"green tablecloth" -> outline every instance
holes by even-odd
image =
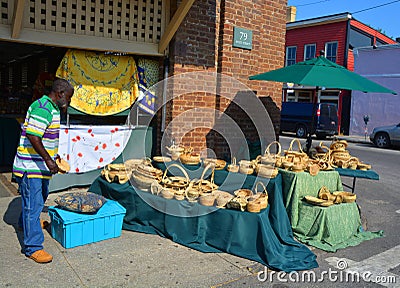
[[[372,170],[365,170],[367,171],[359,170],[347,169],[339,168],[334,169],[342,176],[360,178],[362,178],[374,180],[379,180],[379,174]]]
[[[251,213],[203,206],[197,203],[190,203],[186,201],[169,200],[141,191],[137,191],[128,183],[123,184],[109,183],[99,176],[88,190],[117,201],[127,209],[123,225],[123,229],[159,235],[166,237],[178,243],[203,252],[225,252],[256,261],[273,269],[285,271],[306,270],[318,267],[315,255],[304,245],[294,240],[291,227],[283,204],[281,190],[281,178],[278,174],[278,177],[270,181],[267,186],[269,194],[269,206],[260,213]],[[227,179],[224,171],[216,171],[216,179]],[[185,216],[196,215],[200,213],[202,216],[185,217],[173,216],[179,214]],[[240,182],[241,174],[236,174],[234,178]],[[249,178],[248,182],[256,180],[253,175]],[[239,188],[232,185],[232,190]],[[168,212],[163,213],[159,209]]]
[[[320,207],[311,205],[303,201],[304,196],[310,195],[316,197],[320,188],[325,185],[331,191],[343,191],[339,173],[336,171],[320,171],[317,176],[312,176],[308,173],[304,172],[297,173],[284,170],[279,170],[283,180],[282,185],[285,206],[289,216],[295,237],[300,241],[316,247],[326,251],[334,252],[338,249],[357,245],[365,240],[376,238],[382,236],[382,232],[374,232],[360,231],[361,223],[360,217],[356,203],[344,203],[327,207]]]

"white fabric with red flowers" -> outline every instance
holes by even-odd
[[[59,142],[60,140],[58,154],[69,163],[71,168],[69,173],[82,173],[101,168],[115,160],[122,152],[129,139],[132,129],[127,126],[111,126],[107,125],[103,126],[73,125],[66,126],[61,124]]]

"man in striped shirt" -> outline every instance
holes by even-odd
[[[67,81],[63,79],[58,79],[54,81],[52,89],[48,96],[46,95],[32,103],[28,109],[23,127],[19,144],[14,161],[13,172],[19,185],[19,191],[21,195],[22,203],[22,210],[18,224],[24,230],[24,252],[26,256],[39,263],[47,263],[52,261],[52,256],[43,249],[44,234],[41,227],[40,214],[41,213],[48,195],[48,187],[50,178],[59,171],[58,167],[55,161],[57,156],[58,149],[60,122],[60,110],[66,111],[74,91],[73,86]]]

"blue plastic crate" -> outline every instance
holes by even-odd
[[[117,202],[112,200],[107,200],[107,201],[96,214],[83,214],[69,211],[59,208],[53,206],[49,207],[48,211],[51,221],[51,231],[52,237],[58,241],[64,248],[70,248],[87,244],[100,241],[107,239],[119,237],[121,234],[123,219],[127,210]]]

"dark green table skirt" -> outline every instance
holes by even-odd
[[[376,172],[372,170],[365,170],[367,171],[359,170],[346,169],[340,168],[336,168],[335,170],[342,176],[358,178],[362,178],[374,180],[379,180],[379,174]]]
[[[197,203],[190,203],[186,201],[169,200],[141,191],[137,191],[128,183],[123,184],[109,183],[99,176],[92,184],[88,191],[96,193],[117,201],[124,206],[127,210],[123,225],[123,229],[152,234],[157,234],[170,239],[178,243],[203,252],[226,252],[241,257],[256,261],[272,269],[285,271],[306,270],[318,267],[315,255],[304,245],[294,240],[291,227],[282,201],[281,184],[281,177],[279,176],[269,182],[267,187],[269,194],[269,206],[260,213],[251,213],[203,206]],[[218,177],[227,178],[218,171]],[[191,217],[191,215],[203,215]]]

